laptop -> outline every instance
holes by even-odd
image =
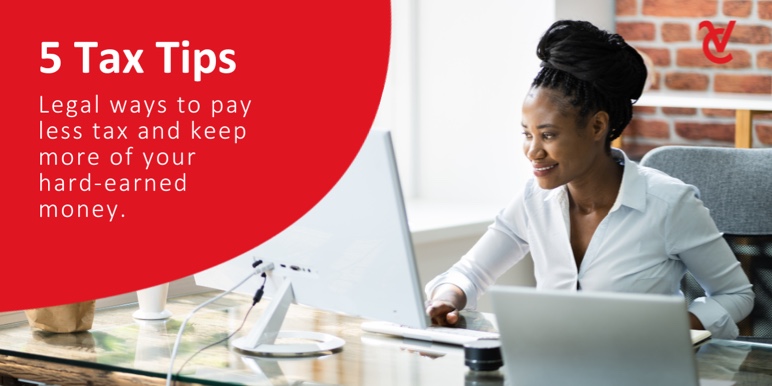
[[[695,386],[699,385],[693,341],[699,341],[701,336],[710,336],[707,332],[690,332],[685,299],[675,296],[601,292],[576,292],[494,285],[490,290],[494,312],[498,324],[506,379],[515,380],[517,385],[558,385]]]

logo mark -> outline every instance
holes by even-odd
[[[731,52],[725,56],[721,57],[716,56],[710,51],[709,46],[710,42],[713,42],[718,53],[723,53],[729,40],[731,34],[736,21],[734,20],[730,20],[726,28],[715,28],[712,22],[705,20],[699,24],[699,29],[706,28],[708,29],[708,33],[704,38],[702,47],[705,55],[711,62],[718,64],[723,64],[727,63],[733,59]],[[722,38],[718,38],[720,34]]]

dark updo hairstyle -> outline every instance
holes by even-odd
[[[621,36],[604,31],[585,21],[561,20],[554,23],[541,38],[537,48],[537,57],[542,60],[542,68],[532,83],[532,87],[543,87],[561,91],[579,111],[579,120],[585,124],[589,114],[604,110],[609,116],[609,128],[606,144],[608,150],[611,141],[619,137],[632,118],[632,104],[636,102],[643,90],[647,76],[647,71],[643,59],[639,53],[625,42]]]

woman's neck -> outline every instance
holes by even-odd
[[[582,213],[590,213],[600,210],[609,210],[613,205],[616,200],[621,184],[624,167],[609,155],[606,155],[599,158],[587,174],[581,178],[568,183],[569,203],[571,209],[576,210]]]

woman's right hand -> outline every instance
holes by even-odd
[[[463,291],[455,285],[449,284],[443,284],[435,289],[430,300],[427,303],[426,313],[431,319],[432,324],[443,326],[453,326],[459,321],[459,312],[466,304],[466,297]]]

